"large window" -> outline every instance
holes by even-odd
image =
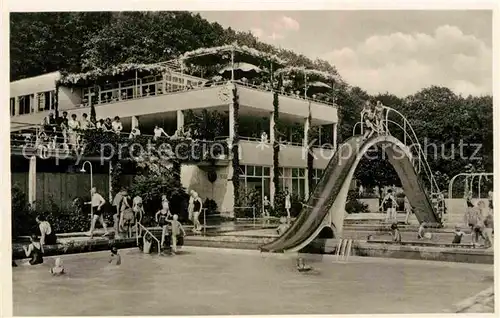
[[[241,185],[244,185],[245,192],[248,192],[250,190],[255,189],[259,190],[262,198],[266,196],[270,199],[270,171],[271,167],[265,166],[256,166],[244,165],[240,167],[241,171],[240,178]]]
[[[323,169],[313,169],[313,173],[312,180],[313,184],[312,184],[310,189],[308,190],[312,191],[321,178],[323,173]]]
[[[19,97],[19,115],[29,114],[29,113],[33,112],[32,105],[32,99],[33,95],[25,95]]]
[[[306,168],[280,168],[280,174],[281,184],[283,189],[288,189],[292,193],[297,195],[302,198],[306,197],[305,196],[305,185],[307,181],[305,175]]]
[[[54,92],[52,91],[48,91],[46,92],[42,92],[37,94],[38,102],[38,110],[41,111],[51,110],[54,109],[54,99],[53,101]]]
[[[16,115],[15,110],[15,98],[10,98],[10,114],[11,116],[15,116]]]

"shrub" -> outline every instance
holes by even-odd
[[[206,215],[210,215],[217,214],[218,206],[216,202],[212,199],[208,199],[208,197],[203,204],[203,207],[206,208]]]
[[[49,201],[48,208],[37,211],[37,215],[44,215],[49,223],[51,224],[53,230],[58,233],[84,232],[90,230],[90,210],[86,211],[75,205],[70,208],[60,208],[50,196]]]
[[[359,200],[359,196],[358,191],[352,190],[348,191],[348,196],[345,208],[346,212],[350,214],[355,213],[365,213],[369,212],[368,207],[368,205],[363,203]]]
[[[259,218],[261,213],[262,207],[262,198],[260,190],[254,189],[240,189],[238,197],[240,202],[238,202],[240,207],[247,207],[247,208],[235,210],[235,217],[240,218],[252,218],[254,213],[250,207],[255,207],[255,216]]]

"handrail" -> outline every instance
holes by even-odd
[[[386,110],[385,118],[386,122],[389,118],[389,114],[391,111],[397,114],[403,119],[403,123],[404,127],[408,127],[415,138],[416,144],[418,145],[419,165],[419,171],[420,169],[420,164],[422,161],[425,165],[424,170],[431,182],[431,193],[439,193],[439,187],[434,176],[427,160],[427,154],[422,150],[422,146],[419,141],[417,135],[415,131],[404,115],[398,111],[390,107],[384,106],[385,111]],[[420,156],[423,156],[424,160],[420,160]],[[407,135],[405,128],[404,130],[404,134]],[[436,191],[432,191],[434,186]]]
[[[157,241],[158,247],[158,254],[162,253],[161,252],[161,244],[160,240],[153,235],[147,228],[140,223],[137,223],[141,228],[142,229],[148,234],[155,240]],[[139,237],[138,233],[138,229],[136,226],[136,243],[138,244]]]
[[[240,140],[247,141],[262,142],[262,139],[257,137],[252,137],[240,136],[238,137]],[[281,140],[281,143],[284,145],[289,145],[303,147],[304,145],[303,143],[288,141]],[[218,136],[214,138],[214,141],[222,140],[226,140],[230,137],[228,136]],[[267,141],[268,144],[271,144],[271,142],[269,138]]]

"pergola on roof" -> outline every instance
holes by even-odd
[[[327,84],[338,83],[343,82],[339,74],[329,73],[312,69],[307,69],[303,67],[286,67],[281,69],[280,69],[275,72],[275,76],[281,76],[291,78],[297,80],[299,80],[305,76],[306,76],[308,82],[322,82]]]
[[[169,66],[170,61],[152,64],[145,64],[127,63],[121,64],[105,69],[100,69],[100,68],[81,73],[74,73],[62,74],[58,82],[59,84],[66,85],[81,85],[99,81],[105,81],[111,79],[115,79],[118,77],[130,78],[134,73],[141,74],[158,74],[171,69]]]
[[[221,46],[208,48],[202,48],[184,53],[179,58],[185,66],[192,64],[202,66],[208,66],[226,64],[231,61],[231,54],[234,58],[234,62],[241,62],[259,66],[270,67],[271,63],[274,69],[285,66],[287,62],[275,55],[264,52],[245,46],[240,46],[235,44]]]

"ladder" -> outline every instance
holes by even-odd
[[[351,239],[347,239],[341,238],[338,243],[337,245],[336,252],[336,256],[335,260],[338,262],[347,262],[351,253],[352,246],[353,240]]]

